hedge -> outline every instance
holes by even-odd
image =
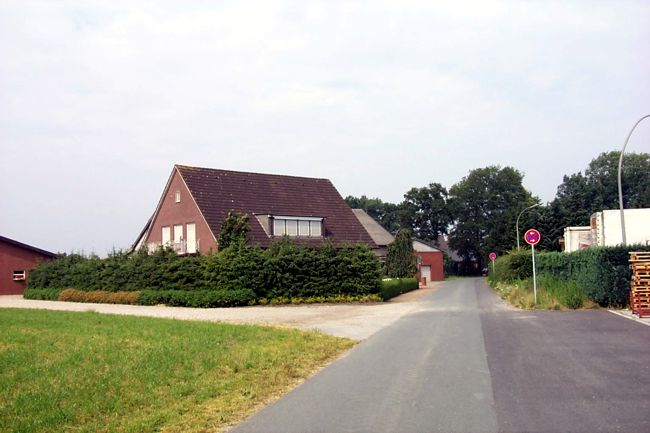
[[[64,289],[39,289],[27,288],[24,292],[23,296],[25,299],[42,300],[47,300],[56,301],[59,299],[59,295]]]
[[[592,301],[604,307],[623,307],[628,305],[631,274],[629,267],[629,251],[650,251],[650,246],[635,245],[622,247],[593,247],[571,253],[545,252],[536,253],[536,270],[539,276],[547,275],[576,284],[581,291]],[[532,277],[532,257],[529,249],[517,251],[512,251],[508,254],[497,259],[495,263],[495,271],[490,267],[490,277],[491,282],[523,280]]]
[[[383,300],[387,300],[394,297],[407,292],[417,289],[419,288],[418,282],[416,278],[401,278],[397,279],[388,279],[382,280],[381,285],[381,290],[379,294]]]
[[[60,301],[74,302],[95,303],[120,304],[129,304],[134,305],[138,303],[139,292],[135,291],[124,291],[110,292],[98,290],[90,291],[83,291],[70,288],[60,292],[58,299]]]
[[[169,249],[162,249],[150,254],[145,249],[132,255],[122,252],[114,252],[104,259],[93,256],[87,257],[77,254],[66,255],[56,260],[40,263],[31,271],[26,296],[47,296],[54,300],[60,291],[70,288],[86,292],[140,292],[137,303],[194,306],[224,306],[247,305],[259,299],[310,299],[340,297],[360,298],[379,294],[381,287],[381,263],[366,245],[336,247],[330,243],[308,248],[295,245],[285,238],[265,250],[240,244],[235,244],[216,253],[203,256],[179,256]],[[42,290],[58,291],[56,295]]]

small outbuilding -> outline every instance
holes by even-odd
[[[0,295],[10,295],[23,294],[25,289],[29,271],[35,267],[37,263],[56,258],[56,254],[1,236],[0,237]]]

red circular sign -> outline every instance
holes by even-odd
[[[541,235],[538,231],[534,229],[527,230],[524,236],[525,241],[530,245],[534,245],[538,244],[541,239]]]
[[[497,256],[498,255],[494,252],[491,252],[489,255],[489,259],[493,261],[496,260]]]

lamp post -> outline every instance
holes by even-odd
[[[624,210],[622,188],[621,177],[623,157],[625,149],[628,143],[630,137],[637,126],[640,122],[647,118],[650,118],[650,115],[645,115],[638,120],[632,128],[629,133],[626,139],[622,150],[619,158],[618,173],[618,189],[620,212],[621,227],[622,239],[622,245],[625,246],[626,244],[626,234],[624,216]]]
[[[541,205],[541,203],[537,203],[526,208],[520,212],[516,220],[516,233],[517,249],[520,249],[519,232],[518,224],[521,216],[524,212],[528,210],[536,207]]]

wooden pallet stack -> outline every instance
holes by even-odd
[[[637,314],[640,318],[650,316],[650,252],[630,252],[630,267],[632,271],[630,298],[630,305],[633,314]]]

